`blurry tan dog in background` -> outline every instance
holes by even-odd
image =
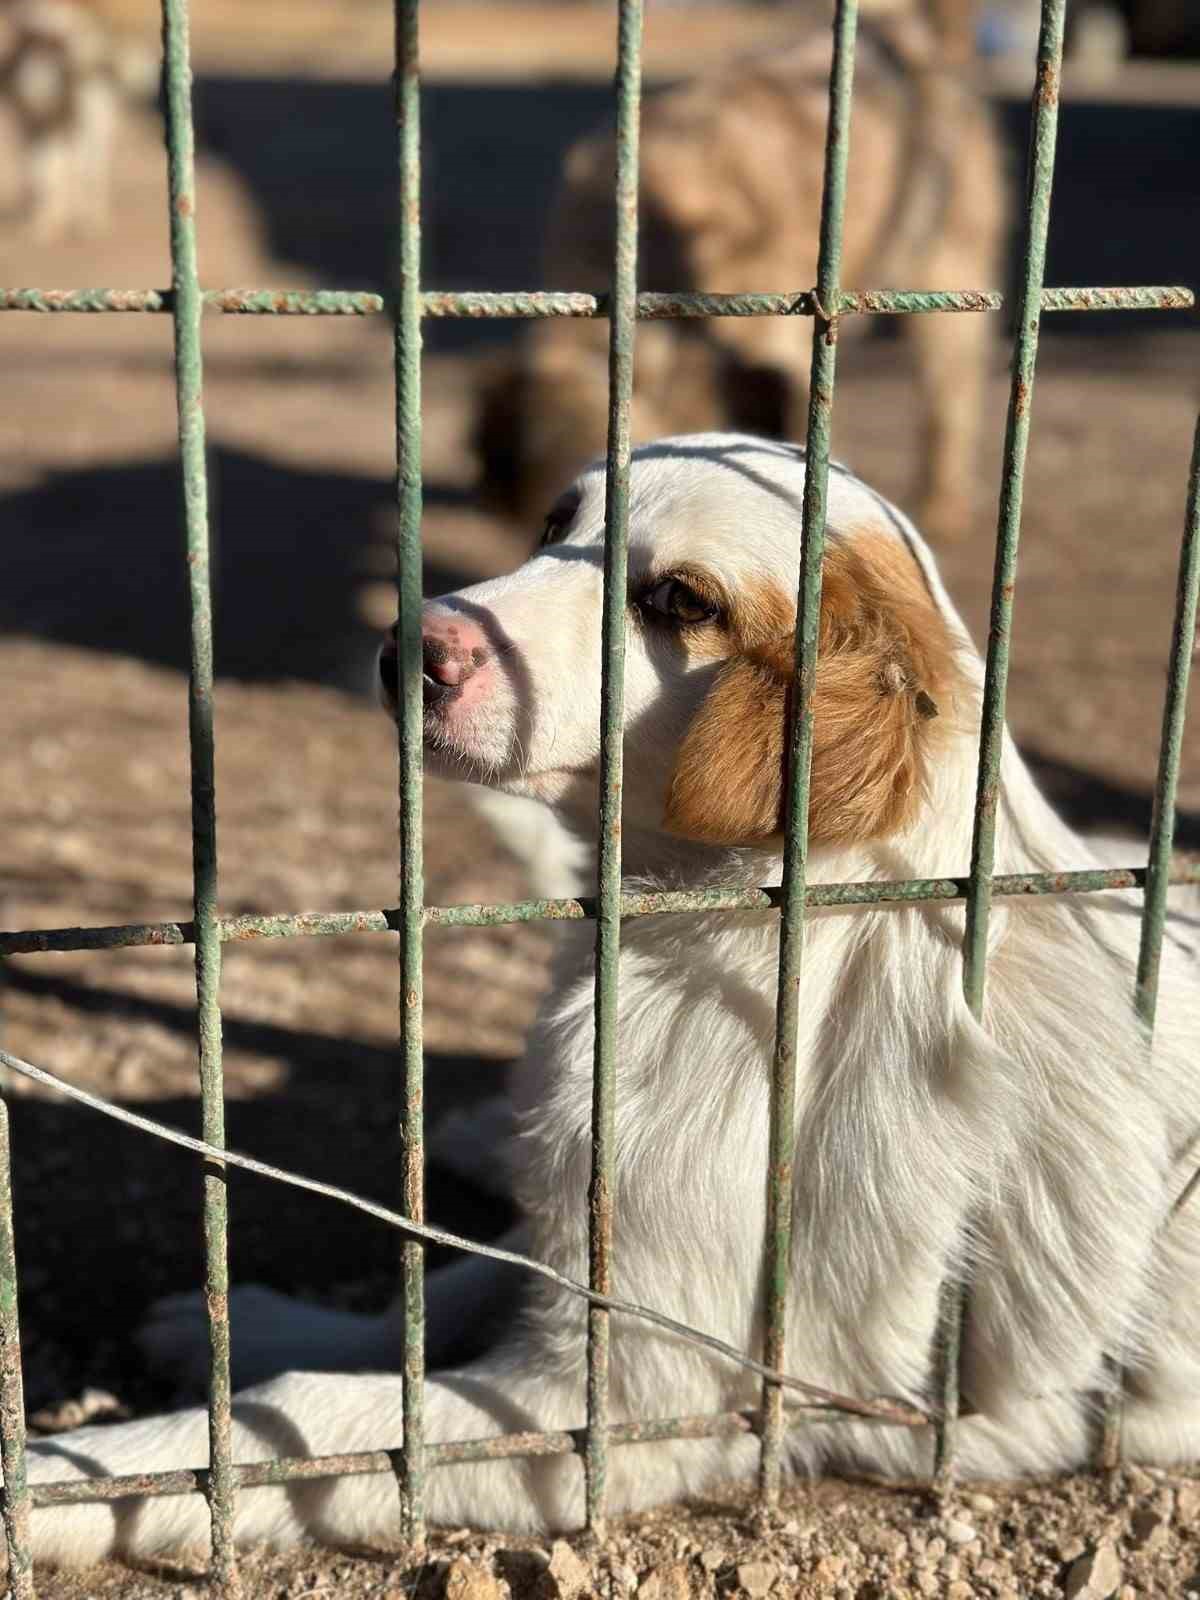
[[[10,123],[17,144],[22,213],[37,235],[46,240],[76,229],[96,231],[108,221],[114,139],[122,107],[128,100],[152,95],[157,79],[157,62],[149,51],[114,30],[103,6],[95,0],[0,0],[0,110]]]
[[[828,12],[816,5],[798,9],[797,36],[792,48],[746,57],[720,71],[647,98],[641,121],[640,289],[658,291],[797,291],[815,284],[831,46]],[[877,0],[859,32],[842,280],[847,288],[999,288],[1006,209],[999,151],[988,113],[966,77],[974,8],[967,0],[930,0],[936,17],[917,9],[918,0]],[[533,523],[564,481],[605,446],[607,414],[607,321],[555,320],[534,324],[484,378],[475,429],[486,499],[498,510]],[[779,316],[643,323],[638,332],[632,426],[634,441],[720,424],[800,441],[805,435],[811,323]],[[982,394],[993,327],[985,315],[903,317],[917,359],[924,427],[917,515],[934,539],[964,536],[971,522]],[[611,273],[614,151],[611,131],[586,137],[569,151],[547,234],[543,283],[549,289],[607,290]],[[869,319],[850,316],[841,325],[842,337],[865,330]]]

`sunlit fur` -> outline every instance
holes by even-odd
[[[800,981],[793,1246],[786,1368],[837,1390],[929,1401],[938,1292],[949,1274],[969,1275],[961,1461],[966,1474],[1046,1473],[1087,1461],[1106,1354],[1131,1370],[1125,1437],[1130,1457],[1161,1464],[1200,1456],[1200,1241],[1194,1211],[1162,1228],[1188,1173],[1200,1114],[1196,1052],[1200,1004],[1187,919],[1172,920],[1166,943],[1153,1051],[1130,1005],[1139,927],[1135,896],[997,900],[992,914],[984,1025],[975,1023],[962,994],[962,907],[945,903],[810,911]],[[749,1350],[761,1350],[769,1069],[774,1033],[779,917],[760,913],[648,916],[625,923],[620,971],[613,1269],[615,1291]],[[804,458],[787,447],[719,434],[671,440],[636,451],[631,472],[630,596],[656,575],[688,567],[729,598],[730,614],[683,634],[628,613],[625,865],[632,880],[657,887],[778,883],[779,832],[711,845],[670,830],[664,817],[681,747],[747,643],[734,624],[743,597],[795,592]],[[829,598],[887,640],[896,669],[858,676],[861,722],[894,742],[903,708],[902,800],[813,845],[811,882],[960,876],[968,870],[982,672],[978,658],[911,524],[849,474],[835,469],[829,485]],[[573,829],[589,829],[597,795],[603,472],[583,476],[579,508],[564,535],[512,575],[445,598],[428,615],[458,614],[488,628],[498,652],[471,714],[447,714],[432,765],[550,801]],[[518,1126],[513,1162],[530,1252],[579,1279],[586,1278],[593,1026],[592,928],[566,931],[555,980],[512,1086]],[[431,1441],[581,1424],[585,1417],[584,1306],[539,1281],[496,1349],[428,1383],[424,1416]],[[401,1381],[392,1374],[291,1373],[248,1391],[235,1405],[235,1459],[381,1448],[401,1442]],[[656,1329],[615,1318],[611,1358],[613,1419],[694,1414],[755,1405],[758,1384],[743,1371]],[[433,1520],[542,1532],[579,1526],[584,1494],[580,1460],[559,1458],[438,1467],[427,1479]],[[389,1474],[241,1493],[237,1527],[241,1540],[382,1542],[397,1532],[396,1481]],[[37,1511],[32,1531],[38,1557],[74,1562],[206,1543],[208,1510],[199,1496]],[[33,1481],[199,1465],[207,1459],[207,1420],[200,1410],[61,1436],[32,1446]],[[608,1477],[613,1511],[671,1500],[753,1472],[758,1445],[746,1436],[616,1448]],[[1102,858],[1055,816],[1007,741],[996,818],[998,871],[1027,872],[1095,866]],[[800,1423],[787,1435],[787,1463],[799,1473],[860,1467],[906,1476],[930,1469],[930,1431]],[[474,1266],[429,1281],[433,1323],[470,1325],[489,1274]],[[383,1327],[346,1349],[345,1365],[383,1359]],[[779,742],[780,695],[761,697],[762,740]],[[819,725],[813,795],[824,780]],[[846,705],[844,743],[858,736]]]

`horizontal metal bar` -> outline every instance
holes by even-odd
[[[503,293],[429,291],[421,294],[421,316],[434,319],[485,319],[606,318],[609,296],[577,292],[526,291]],[[364,291],[223,288],[203,291],[203,307],[230,315],[285,316],[358,316],[382,314],[386,308],[384,297]],[[731,294],[685,293],[641,293],[637,298],[637,319],[650,320],[816,314],[812,291]],[[0,310],[42,313],[170,313],[174,307],[173,291],[166,289],[74,289],[0,288]],[[1001,311],[1005,298],[996,291],[933,291],[874,289],[842,292],[836,314],[902,314]],[[1192,290],[1181,286],[1136,286],[1132,287],[1062,287],[1042,290],[1041,312],[1189,310],[1196,303]]]
[[[191,921],[0,932],[0,957],[18,955],[154,946],[181,946],[193,943],[194,925]],[[401,921],[398,909],[323,913],[317,912],[221,918],[218,925],[223,942],[296,937],[327,937],[366,933],[399,932]],[[425,926],[499,926],[536,921],[591,920],[596,914],[595,896],[425,908]],[[807,904],[816,907],[847,907],[885,903],[915,903],[964,899],[968,878],[949,878],[816,884],[807,889]],[[621,897],[621,917],[717,911],[767,910],[780,907],[782,890],[774,888],[628,893]],[[1144,888],[1147,877],[1144,866],[996,876],[993,882],[996,896],[1061,895]],[[1167,878],[1171,885],[1200,884],[1200,862],[1179,861]]]
[[[209,1476],[208,1469],[198,1468],[44,1483],[31,1488],[32,1503],[35,1507],[205,1492]],[[269,1461],[237,1465],[232,1469],[235,1483],[241,1488],[350,1476],[383,1474],[394,1471],[392,1454],[386,1450],[314,1457],[284,1457]],[[541,1457],[582,1453],[586,1444],[586,1428],[566,1431],[515,1433],[488,1438],[426,1446],[425,1459],[427,1467],[483,1460]],[[737,1412],[613,1424],[607,1429],[610,1444],[623,1445],[679,1439],[697,1439],[755,1432],[755,1412]]]
[[[329,290],[307,291],[232,288],[202,291],[202,306],[228,314],[263,315],[371,315],[383,313],[386,304],[380,294]],[[169,289],[107,289],[103,288],[63,289],[12,288],[0,290],[0,311],[26,311],[40,313],[171,313],[174,308],[174,292]]]

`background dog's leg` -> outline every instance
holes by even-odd
[[[935,542],[960,541],[970,536],[980,497],[977,491],[979,445],[985,382],[993,332],[987,313],[964,313],[952,315],[912,315],[902,319],[916,350],[924,408],[925,430],[921,453],[921,474],[917,502],[917,525]],[[949,277],[933,275],[933,282],[951,281]]]
[[[76,209],[81,225],[92,230],[100,230],[108,221],[113,158],[118,106],[116,84],[106,76],[95,77],[80,88],[78,122],[72,131],[71,174]]]
[[[506,1093],[451,1109],[437,1124],[427,1142],[427,1161],[447,1171],[465,1184],[501,1198],[511,1199],[513,1190],[510,1148],[516,1131],[512,1102]]]
[[[397,1371],[401,1361],[403,1320],[398,1308],[367,1316],[312,1304],[258,1284],[235,1287],[230,1296],[232,1374],[236,1389],[259,1383],[287,1371]],[[427,1364],[432,1368],[475,1357],[492,1344],[517,1305],[524,1275],[517,1269],[483,1258],[468,1256],[430,1274],[427,1281]],[[204,1295],[187,1291],[156,1302],[136,1338],[149,1366],[177,1383],[186,1396],[204,1393],[209,1359]],[[526,1246],[524,1228],[516,1228],[497,1242],[498,1247],[521,1251]]]
[[[387,1313],[371,1315],[352,1313],[306,1302],[262,1285],[252,1284],[235,1287],[230,1294],[232,1376],[237,1389],[289,1371],[352,1371],[399,1367],[400,1354],[387,1337]],[[150,1368],[174,1381],[185,1396],[201,1396],[206,1386],[209,1357],[205,1304],[203,1294],[191,1290],[157,1300],[135,1338]]]
[[[26,163],[26,208],[32,230],[39,239],[56,238],[64,231],[68,209],[68,192],[70,180],[70,152],[66,136],[60,131],[30,133]]]

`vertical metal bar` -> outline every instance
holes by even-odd
[[[399,265],[394,328],[397,528],[398,656],[402,692],[399,737],[400,894],[400,1037],[405,1090],[401,1123],[403,1211],[415,1221],[424,1218],[423,1052],[423,853],[422,816],[423,718],[421,610],[422,603],[421,330],[421,187],[419,33],[419,0],[397,0],[395,31],[395,102],[399,171]],[[424,1543],[424,1407],[425,1317],[423,1245],[410,1239],[402,1247],[404,1317],[403,1394],[404,1438],[400,1477],[403,1535],[417,1549]]]
[[[1176,800],[1200,582],[1200,423],[1198,419],[1190,468],[1159,754],[1135,990],[1135,1008],[1152,1037],[1156,1014],[1161,954],[1167,910],[1167,898],[1174,837]],[[1124,1401],[1124,1372],[1112,1362],[1109,1373],[1115,1384],[1105,1397],[1097,1455],[1101,1469],[1116,1470],[1121,1459]],[[1186,1202],[1196,1182],[1191,1180],[1175,1204],[1175,1211]]]
[[[620,925],[624,675],[631,406],[637,282],[639,121],[641,82],[642,0],[620,0],[616,84],[617,123],[615,241],[609,351],[609,412],[606,475],[604,590],[603,602],[597,931],[596,935],[591,1179],[589,1193],[589,1283],[599,1293],[612,1293],[611,1261],[615,1074],[617,1054]],[[586,1483],[586,1526],[599,1537],[605,1530],[609,1421],[609,1312],[593,1306],[588,1312]]]
[[[791,1248],[796,1052],[806,896],[809,790],[813,729],[812,704],[818,645],[832,411],[837,347],[841,257],[857,19],[857,0],[839,0],[835,18],[811,370],[796,637],[796,681],[790,734],[787,830],[783,870],[776,1031],[771,1080],[765,1265],[766,1305],[764,1361],[775,1370],[786,1367],[786,1317]],[[783,1390],[767,1379],[763,1386],[759,1490],[763,1506],[778,1502],[784,1435]]]
[[[978,773],[964,945],[964,993],[976,1018],[983,1015],[996,822],[1023,483],[1029,435],[1057,131],[1065,0],[1043,0],[1027,171],[1026,236],[1016,314],[1016,338],[1006,432],[981,723]],[[952,1482],[959,1395],[958,1375],[965,1296],[962,1288],[950,1284],[945,1293],[937,1343],[942,1417],[936,1432],[934,1486],[943,1493]]]
[[[213,1145],[225,1144],[220,996],[221,947],[218,928],[212,617],[200,326],[202,303],[197,266],[193,129],[187,0],[164,0],[164,43],[176,388],[186,530],[191,642],[189,697],[196,975],[203,1138]],[[212,1576],[221,1593],[236,1593],[238,1584],[233,1538],[235,1483],[232,1476],[228,1299],[226,1170],[223,1163],[206,1160],[204,1183],[205,1284],[210,1336],[209,1427],[211,1473],[208,1491],[212,1522]]]
[[[1155,1020],[1161,952],[1165,924],[1169,878],[1174,840],[1176,801],[1192,654],[1195,639],[1198,588],[1200,584],[1200,423],[1198,419],[1190,467],[1183,538],[1181,546],[1177,590],[1154,802],[1135,995],[1136,1008],[1151,1031]]]
[[[31,1503],[26,1476],[26,1439],[19,1325],[17,1275],[13,1221],[10,1129],[7,1105],[0,1098],[0,1456],[4,1480],[2,1505],[7,1551],[10,1600],[34,1600],[35,1593],[30,1538]]]

